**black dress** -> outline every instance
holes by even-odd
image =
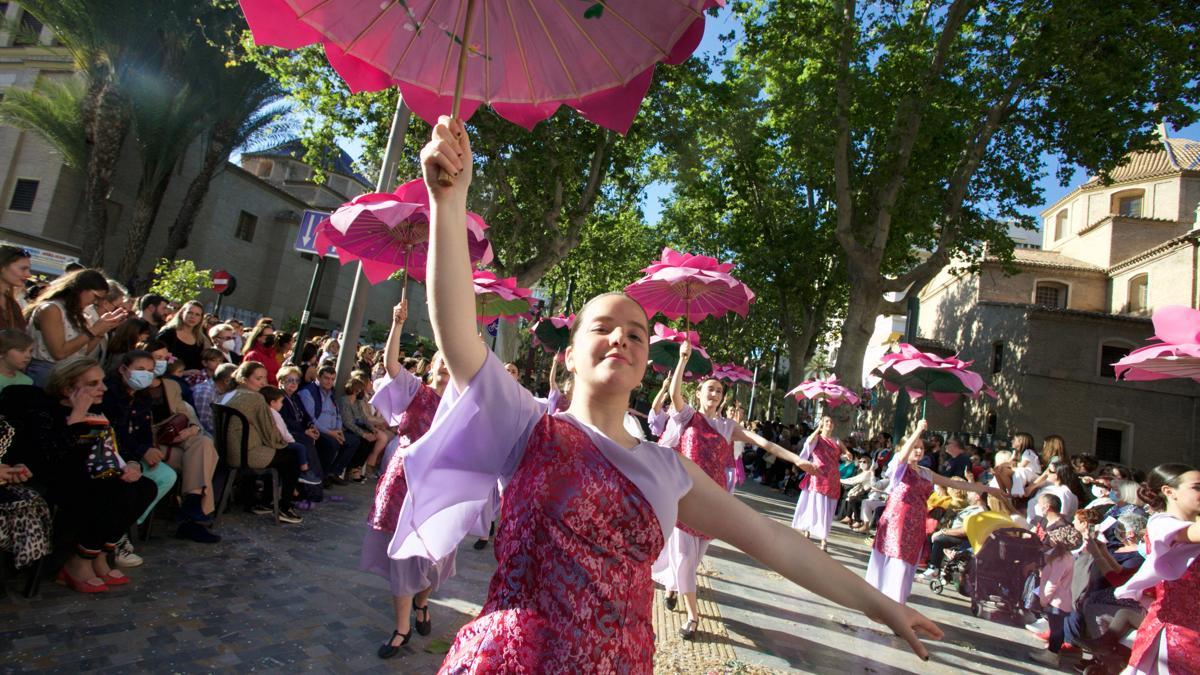
[[[205,348],[203,344],[188,345],[180,340],[174,328],[165,328],[159,333],[158,338],[176,358],[183,362],[186,370],[203,370],[203,365],[201,359],[201,354]]]

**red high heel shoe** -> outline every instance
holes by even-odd
[[[87,583],[87,580],[80,581],[71,576],[65,568],[61,568],[56,579],[56,583],[67,587],[77,592],[84,593],[96,593],[105,592],[109,589],[107,584],[96,585]]]
[[[113,573],[117,571],[112,569],[109,573],[100,578],[105,581],[106,585],[110,587],[128,584],[132,581],[130,578],[122,573],[121,576],[114,576]]]

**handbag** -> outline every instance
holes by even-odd
[[[83,441],[90,441],[90,448],[86,462],[86,470],[89,476],[94,479],[106,479],[120,476],[123,472],[124,464],[119,455],[115,432],[107,422],[97,421],[88,421],[89,429],[83,436]]]
[[[190,426],[190,419],[184,414],[180,413],[176,413],[157,425],[155,431],[155,438],[156,444],[169,446],[177,444],[180,440],[179,436]]]

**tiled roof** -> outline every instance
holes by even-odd
[[[1104,272],[1102,268],[1057,252],[1038,249],[1016,248],[1014,252],[1014,263],[1024,266],[1031,266],[1056,269],[1064,269],[1095,272]]]
[[[1181,138],[1168,138],[1154,149],[1130,154],[1127,162],[1113,170],[1110,174],[1111,181],[1116,183],[1133,181],[1174,174],[1183,171],[1200,171],[1200,142]],[[1083,187],[1087,187],[1099,184],[1100,180],[1097,175],[1088,180]]]

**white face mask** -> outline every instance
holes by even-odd
[[[221,344],[223,349],[228,352],[233,352],[236,348],[236,340],[232,339],[226,339]]]
[[[168,365],[168,361],[164,360],[156,360],[153,374],[156,376],[162,376],[166,372]]]
[[[138,370],[129,372],[125,379],[132,390],[137,391],[147,389],[152,383],[155,376],[152,372]]]

